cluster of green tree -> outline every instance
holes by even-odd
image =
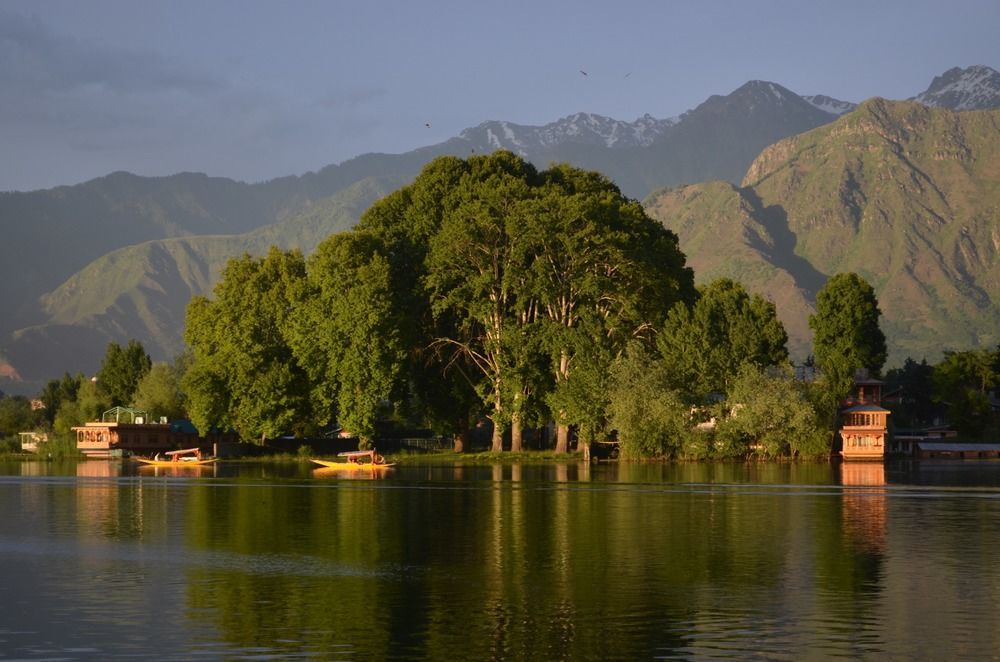
[[[795,378],[788,360],[785,331],[777,317],[774,305],[726,278],[702,287],[693,305],[677,304],[670,311],[652,350],[635,343],[612,366],[608,395],[609,425],[616,430],[623,454],[632,457],[662,456],[696,458],[771,457],[795,455],[815,456],[830,451],[830,427],[825,421],[821,386]]]
[[[184,380],[195,424],[233,426],[244,438],[306,432],[335,423],[366,440],[373,438],[377,418],[388,405],[397,416],[459,437],[483,416],[493,422],[493,449],[500,450],[506,432],[519,451],[524,427],[557,422],[557,450],[568,450],[570,426],[594,436],[603,412],[594,412],[593,402],[603,400],[608,367],[630,339],[650,343],[672,305],[693,299],[693,278],[674,237],[602,175],[561,165],[542,172],[508,151],[465,160],[446,156],[431,162],[414,182],[373,204],[353,231],[329,237],[307,261],[299,252],[273,250],[260,261],[248,256],[229,262],[212,300],[198,297],[189,305],[186,336],[194,361]]]
[[[0,452],[16,452],[20,450],[20,443],[19,432],[37,429],[43,425],[43,412],[32,410],[30,399],[23,396],[7,396],[0,390]]]
[[[834,275],[818,294],[816,313],[810,317],[819,381],[795,379],[788,358],[787,335],[771,303],[724,278],[696,290],[675,236],[601,175],[560,164],[542,172],[508,151],[464,159],[443,157],[431,162],[414,182],[372,205],[354,230],[329,236],[307,260],[298,250],[273,249],[264,257],[230,259],[211,298],[195,297],[187,307],[186,354],[173,365],[152,365],[140,344],[110,345],[96,382],[68,376],[50,383],[42,397],[54,431],[65,431],[114,404],[132,404],[157,415],[190,417],[199,429],[232,428],[248,439],[292,434],[304,436],[338,425],[368,443],[377,435],[377,422],[388,417],[454,437],[458,448],[479,420],[492,422],[492,450],[521,450],[523,430],[556,423],[555,451],[568,451],[571,428],[584,443],[617,433],[626,456],[689,458],[818,455],[829,452],[836,413],[859,367],[877,375],[887,357],[878,304],[872,287],[855,273]],[[966,354],[948,355],[936,379],[950,395],[966,388],[968,407],[982,409],[986,389],[997,383],[994,353],[991,373],[973,372],[979,382],[969,383]]]
[[[924,359],[919,363],[909,357],[901,367],[890,370],[886,373],[887,392],[894,393],[899,404],[892,405],[894,422],[897,428],[918,428],[945,421],[956,428],[963,437],[994,440],[1000,437],[1000,416],[994,411],[990,396],[1000,385],[1000,345],[993,350],[985,349],[945,352],[943,360],[931,366]]]
[[[132,340],[124,347],[114,342],[109,344],[100,369],[92,379],[80,374],[73,376],[67,373],[60,379],[53,379],[47,383],[38,397],[43,407],[34,411],[28,398],[0,398],[0,438],[27,430],[42,430],[48,432],[54,447],[76,447],[71,429],[88,421],[99,420],[102,413],[114,406],[131,406],[158,416],[165,416],[171,419],[183,418],[187,415],[185,398],[180,389],[180,377],[184,370],[184,355],[173,364],[153,363],[140,342]],[[5,438],[6,450],[14,451],[19,449],[16,436]]]
[[[299,252],[273,249],[266,257],[231,259],[211,298],[195,297],[188,309],[186,337],[192,360],[183,380],[195,426],[233,427],[245,438],[308,433],[337,424],[367,442],[376,434],[376,421],[387,414],[458,439],[484,417],[493,423],[492,449],[521,450],[523,429],[556,423],[555,450],[568,451],[571,427],[585,443],[617,431],[628,455],[697,457],[814,454],[828,450],[833,411],[849,385],[840,377],[859,367],[880,368],[885,356],[874,293],[853,273],[832,279],[816,317],[820,365],[836,378],[817,386],[792,379],[786,346],[787,336],[771,304],[730,280],[719,280],[697,292],[675,237],[601,175],[560,164],[541,172],[508,151],[465,160],[446,156],[430,163],[413,183],[374,203],[354,230],[329,237],[308,260]],[[881,355],[856,341],[877,332]],[[706,434],[697,424],[714,417],[719,424]]]

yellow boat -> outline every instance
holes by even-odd
[[[357,472],[361,471],[378,472],[393,467],[396,463],[386,463],[384,457],[378,454],[373,450],[368,451],[356,451],[339,453],[338,457],[345,458],[339,461],[331,461],[316,459],[312,459],[313,462],[327,469],[349,472]]]
[[[188,467],[203,466],[216,462],[217,458],[202,458],[200,449],[196,448],[188,449],[169,451],[162,455],[158,454],[153,458],[134,457],[135,460],[148,466],[163,467]]]

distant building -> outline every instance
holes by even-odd
[[[974,443],[967,443],[919,440],[914,443],[913,456],[919,459],[947,458],[954,459],[1000,459],[1000,444]]]
[[[890,442],[887,452],[894,455],[921,457],[920,446],[921,442],[956,443],[944,440],[950,439],[955,440],[958,436],[958,432],[949,426],[940,425],[919,429],[897,429]]]
[[[841,456],[846,460],[884,460],[888,435],[888,418],[890,411],[881,406],[882,390],[885,382],[869,377],[867,371],[861,370],[856,373],[854,386],[843,404],[844,408],[841,413],[842,423],[840,434],[842,441]]]
[[[20,432],[21,448],[23,452],[38,453],[43,445],[48,442],[48,435],[43,432]]]
[[[77,450],[89,457],[107,457],[126,453],[149,455],[174,449],[200,446],[204,441],[190,424],[185,425],[181,423],[170,424],[164,417],[157,422],[151,422],[148,412],[122,407],[116,407],[103,413],[101,421],[88,422],[82,426],[72,428],[77,436]]]
[[[885,456],[888,432],[887,419],[890,411],[874,404],[860,404],[842,411],[842,426],[840,432],[842,443],[841,455],[846,460],[883,460]]]

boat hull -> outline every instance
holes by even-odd
[[[388,469],[395,466],[395,463],[382,464],[360,463],[337,461],[329,461],[316,459],[312,459],[312,462],[326,468],[347,472],[370,471],[379,471]]]
[[[180,461],[164,460],[158,460],[136,457],[135,460],[147,466],[164,467],[173,467],[204,466],[216,462],[217,458],[206,459],[202,460],[184,460]]]

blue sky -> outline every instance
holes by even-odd
[[[801,94],[825,94],[852,102],[871,97],[908,98],[926,89],[933,77],[952,67],[983,64],[1000,69],[1000,2],[993,0],[838,2],[768,1],[502,2],[257,1],[5,0],[0,8],[0,190],[23,190],[76,183],[120,169],[151,176],[193,170],[252,182],[312,170],[370,151],[401,152],[442,141],[488,119],[540,125],[582,110],[629,121],[647,113],[659,118],[680,114],[715,94],[727,94],[752,78],[770,80]]]

